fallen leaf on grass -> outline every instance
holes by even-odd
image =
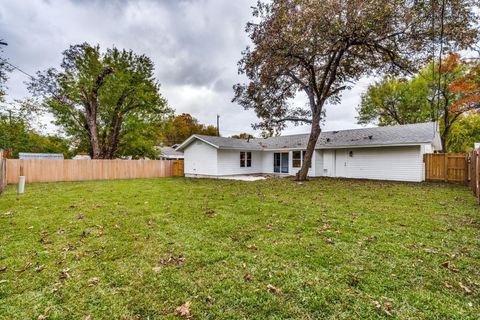
[[[92,320],[92,317],[89,315],[88,315],[83,319],[86,320]]]
[[[0,279],[0,284],[1,284],[9,282],[9,280],[6,280],[2,279],[1,281]]]
[[[84,217],[84,214],[79,214],[77,217],[78,220],[80,220],[84,219],[85,215]]]
[[[98,285],[99,281],[99,278],[95,277],[91,278],[88,282],[89,283],[88,286],[91,287]]]
[[[4,267],[0,267],[0,272],[2,272],[2,273],[7,271],[8,269],[8,267],[6,266],[2,266]]]
[[[441,264],[441,266],[442,266],[450,270],[450,271],[457,272],[458,272],[458,270],[456,266],[452,263],[448,262],[450,261],[446,261]]]
[[[247,281],[251,281],[252,279],[252,275],[249,273],[245,273],[243,277],[244,280]]]
[[[334,240],[330,238],[329,238],[325,241],[329,244],[334,244]]]
[[[176,308],[175,313],[175,314],[186,318],[190,318],[192,316],[189,309],[191,305],[191,303],[192,302],[188,301],[182,305],[181,306]]]
[[[19,272],[23,272],[30,268],[32,265],[31,261],[30,263],[29,261],[22,269],[16,270],[14,271]]]
[[[208,295],[205,300],[206,300],[207,304],[211,305],[213,302],[213,300],[211,296],[209,295]]]
[[[69,273],[70,269],[67,268],[60,271],[60,278],[65,279],[67,279],[71,277],[71,275]]]
[[[446,281],[444,281],[444,284],[446,288],[451,289],[453,286]]]
[[[255,244],[249,244],[248,246],[247,244],[247,248],[253,250],[257,250],[257,248]]]
[[[208,209],[210,210],[206,210],[205,213],[206,215],[210,217],[214,217],[216,214],[214,210],[212,209]]]
[[[43,265],[39,265],[41,266],[37,266],[35,269],[35,272],[39,273],[39,272],[43,271],[44,267]]]
[[[471,289],[470,289],[462,283],[460,282],[459,281],[459,285],[466,293],[470,293],[472,292]]]
[[[40,320],[47,320],[47,318],[43,315],[39,315],[37,319]]]
[[[4,213],[5,216],[9,216],[13,215],[13,212],[9,211]]]
[[[176,265],[181,266],[185,263],[186,259],[183,255],[173,256],[175,255],[171,255],[166,258],[162,258],[159,260],[159,264],[163,266],[170,265]]]
[[[270,284],[267,285],[267,290],[268,292],[277,294],[281,292],[281,289],[274,286]]]

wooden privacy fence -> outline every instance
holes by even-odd
[[[460,183],[466,183],[468,180],[467,161],[467,157],[465,153],[438,153],[434,154],[424,154],[425,172],[425,180],[430,181],[440,181]]]
[[[480,204],[480,149],[467,154],[465,153],[448,153],[426,154],[424,156],[425,170],[425,180],[430,181],[439,181],[461,183],[468,185],[472,190]]]
[[[478,201],[480,204],[480,150],[476,150],[468,154],[468,171],[469,185]]]
[[[2,193],[7,184],[6,171],[6,160],[3,156],[3,150],[0,150],[0,193]]]
[[[22,167],[27,183],[44,182],[69,181],[102,180],[128,179],[143,178],[153,178],[177,176],[183,176],[183,160],[58,160],[36,159],[26,159],[22,160],[12,159],[7,159],[6,164],[6,180],[8,184],[17,183]]]

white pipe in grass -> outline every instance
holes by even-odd
[[[18,194],[23,194],[25,189],[25,176],[19,176],[18,187]]]

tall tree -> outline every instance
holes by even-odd
[[[321,132],[320,122],[324,116],[325,103],[335,104],[340,101],[342,91],[348,88],[361,77],[383,72],[396,73],[415,70],[430,54],[428,50],[432,36],[432,7],[428,1],[394,0],[274,0],[266,3],[260,1],[253,11],[255,22],[248,23],[246,29],[254,46],[245,50],[239,64],[239,72],[245,74],[251,82],[234,86],[235,94],[234,100],[247,109],[253,109],[263,121],[255,127],[272,130],[283,130],[287,121],[312,124],[304,162],[297,176],[297,180],[305,180],[307,175],[315,145]],[[453,48],[470,46],[478,34],[471,24],[477,16],[473,10],[474,0],[450,0],[446,6],[444,12],[442,40]],[[301,90],[308,98],[308,108],[296,107],[292,100]]]
[[[12,70],[11,66],[7,63],[7,60],[3,57],[3,53],[2,44],[4,43],[0,38],[0,103],[1,103],[5,101],[6,89],[6,83],[8,79],[8,73]]]
[[[161,129],[160,138],[161,143],[165,145],[170,145],[182,143],[184,141],[189,137],[194,134],[199,134],[215,136],[217,135],[217,129],[212,125],[207,125],[201,124],[198,120],[187,113],[183,113],[170,118]]]
[[[424,77],[416,77],[412,79],[389,77],[385,77],[384,79],[369,86],[366,92],[362,94],[360,106],[357,110],[359,114],[357,118],[359,124],[375,123],[381,126],[424,122],[432,120],[431,98],[429,82]]]
[[[467,113],[480,111],[480,71],[478,63],[465,61],[457,54],[449,54],[441,63],[429,64],[411,79],[393,78],[385,79],[381,82],[371,85],[363,96],[359,109],[358,123],[363,124],[376,122],[380,125],[403,124],[430,121],[439,121],[440,125],[442,146],[443,152],[448,152],[449,136],[453,126],[459,120],[461,116]]]
[[[63,53],[63,59],[60,71],[52,68],[44,72],[38,72],[35,80],[31,82],[29,88],[34,95],[43,98],[43,106],[46,111],[52,113],[55,118],[55,123],[64,128],[67,134],[79,140],[87,140],[90,153],[93,159],[110,159],[116,156],[125,155],[120,152],[119,146],[125,144],[127,140],[131,142],[138,140],[125,138],[135,134],[143,135],[146,128],[155,129],[171,112],[166,101],[159,93],[160,85],[154,78],[154,65],[150,58],[144,55],[137,55],[131,51],[121,50],[114,47],[102,53],[99,46],[94,46],[84,43],[79,45],[73,45]],[[135,148],[123,148],[123,150],[135,150]],[[126,154],[134,157],[138,154]],[[130,125],[134,122],[135,126]]]
[[[474,113],[472,114],[467,114],[460,116],[457,122],[452,126],[451,131],[448,142],[448,150],[451,152],[468,152],[473,150],[474,144],[480,142],[480,113]]]
[[[252,135],[248,133],[241,133],[239,134],[230,136],[232,137],[230,138],[241,139],[247,140],[251,139],[255,139],[255,136]]]

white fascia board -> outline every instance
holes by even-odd
[[[216,145],[202,138],[195,135],[193,135],[190,137],[175,149],[178,150],[183,150],[189,145],[196,139],[197,139],[217,149],[219,149],[220,148]]]

